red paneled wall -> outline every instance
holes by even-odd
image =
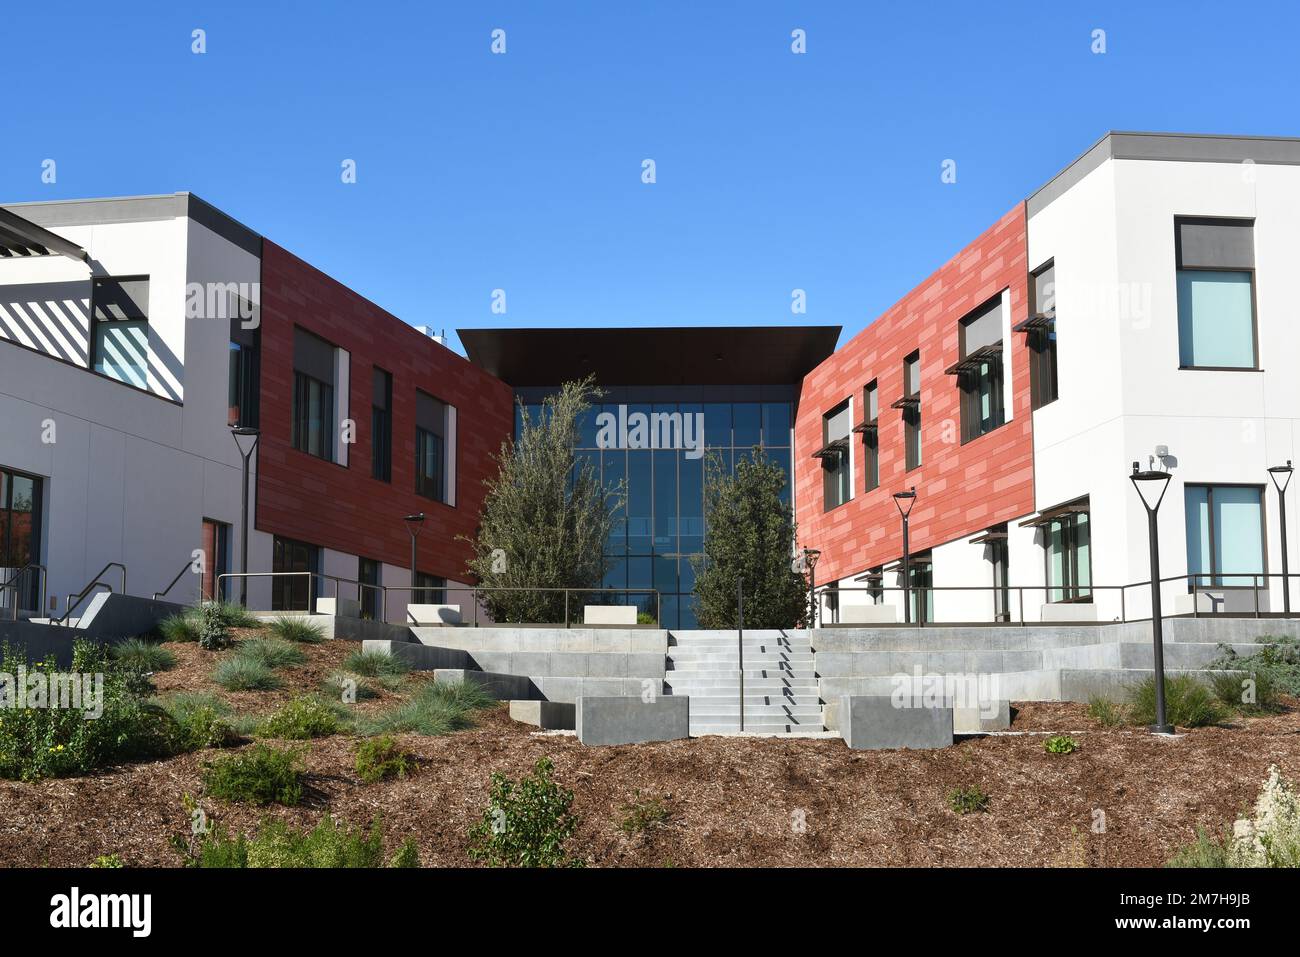
[[[942,371],[959,359],[958,320],[1005,288],[1011,289],[1012,325],[1027,315],[1027,254],[1024,206],[1019,205],[809,374],[803,382],[795,433],[796,495],[800,545],[822,550],[816,578],[829,582],[902,557],[901,522],[891,494],[916,485],[918,497],[910,518],[911,551],[916,553],[1034,511],[1029,362],[1024,334],[1013,333],[1009,344],[1014,391],[1010,422],[962,446],[957,380]],[[874,377],[878,382],[880,487],[866,493],[861,434],[851,435],[856,459],[853,500],[825,513],[821,464],[810,455],[822,445],[822,416],[851,395],[854,399],[854,425],[863,420],[862,390]],[[919,347],[921,356],[922,466],[905,471],[903,414],[889,405],[903,395],[903,359]]]
[[[261,387],[259,471],[255,524],[258,530],[401,566],[409,565],[410,543],[402,516],[423,510],[427,518],[420,536],[419,571],[464,582],[470,549],[455,537],[474,534],[483,499],[482,481],[494,469],[493,456],[513,430],[513,394],[510,387],[268,240],[263,245],[261,305]],[[349,468],[328,462],[291,448],[294,324],[350,352],[350,416],[357,424],[357,441],[349,447]],[[457,408],[456,503],[454,508],[415,494],[415,403],[417,388]],[[391,483],[371,478],[371,434],[372,368],[377,365],[393,375],[393,446]]]

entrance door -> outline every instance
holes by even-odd
[[[0,591],[0,607],[10,616],[16,602],[20,611],[36,611],[39,603],[40,573],[34,570],[19,574],[21,569],[40,560],[41,542],[41,504],[42,482],[40,478],[0,468],[0,584],[8,582],[14,586]]]
[[[203,519],[202,544],[205,559],[201,584],[201,595],[204,600],[226,600],[229,589],[229,580],[222,580],[220,588],[221,594],[217,596],[217,577],[230,571],[229,560],[229,550],[230,528],[228,524],[208,519]]]
[[[310,573],[313,577],[319,573],[319,550],[317,546],[275,536],[273,550],[273,572]],[[305,574],[294,574],[273,578],[272,611],[311,611],[311,597],[314,593],[309,576]]]

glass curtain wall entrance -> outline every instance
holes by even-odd
[[[577,462],[589,461],[608,488],[627,481],[627,507],[617,515],[605,553],[613,560],[603,584],[607,588],[656,589],[661,595],[661,622],[665,628],[696,628],[693,592],[695,575],[690,558],[703,553],[706,461],[709,454],[718,454],[728,475],[759,446],[785,471],[784,501],[791,506],[792,441],[795,393],[794,387],[754,386],[603,387],[607,393],[581,424]],[[600,448],[596,416],[605,411],[618,418],[623,415],[660,413],[703,414],[703,456],[690,449]],[[515,391],[534,421],[541,414],[541,400],[556,388],[521,388]],[[653,614],[652,596],[630,596],[642,612]],[[516,408],[516,435],[523,418]]]

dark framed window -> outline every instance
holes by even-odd
[[[922,465],[922,446],[920,392],[920,353],[918,349],[903,360],[904,396],[905,403],[902,408],[905,438],[905,469],[911,471]]]
[[[879,404],[877,382],[873,380],[863,390],[863,438],[864,462],[863,466],[865,490],[870,491],[879,486],[879,436],[878,432]]]
[[[828,511],[851,500],[853,492],[852,468],[849,459],[849,438],[852,426],[850,400],[846,399],[823,416],[823,446],[816,454],[820,460],[823,474],[824,509]]]
[[[357,580],[364,586],[375,586],[373,587],[361,587],[359,597],[362,619],[377,620],[381,617],[381,604],[379,587],[381,583],[381,562],[361,556],[358,560],[358,573]]]
[[[0,582],[9,582],[28,564],[40,563],[42,522],[42,478],[0,468]],[[20,609],[36,611],[39,603],[40,574],[33,569],[11,582],[15,587],[0,591],[0,609],[9,610],[15,600]]]
[[[92,326],[91,367],[94,371],[142,390],[148,390],[149,325],[148,320],[149,292],[149,276],[96,278],[92,284],[91,321]]]
[[[335,401],[334,397],[335,349],[331,344],[299,328],[295,328],[294,359],[294,384],[292,406],[292,444],[295,449],[334,462]]]
[[[272,610],[295,611],[314,611],[312,597],[316,594],[313,585],[314,576],[319,574],[320,550],[317,546],[275,535],[273,542],[273,573],[297,573],[280,575],[272,579]]]
[[[1054,261],[1050,261],[1032,274],[1029,286],[1031,299],[1029,327],[1026,332],[1030,359],[1031,407],[1036,410],[1058,399],[1057,360],[1057,343],[1055,325],[1055,294]]]
[[[1091,602],[1090,521],[1088,511],[1075,511],[1044,523],[1047,594],[1049,602]]]
[[[990,432],[1004,424],[1002,335],[1003,323],[1002,297],[1000,293],[959,322],[959,361],[946,371],[956,374],[961,395],[960,410],[963,444]]]
[[[923,624],[934,621],[933,563],[929,554],[910,557],[908,565],[909,589],[908,599],[911,611],[911,621]]]
[[[371,420],[372,456],[372,477],[386,482],[391,480],[392,430],[392,374],[378,367],[374,367],[372,378],[372,413]]]
[[[447,502],[446,458],[447,407],[445,403],[417,390],[416,462],[416,493],[439,502]]]
[[[1240,485],[1209,485],[1187,484],[1184,489],[1189,583],[1202,587],[1251,587],[1257,583],[1262,587],[1267,585],[1267,579],[1254,577],[1266,574],[1266,558],[1262,486]]]
[[[416,573],[412,602],[419,604],[447,604],[446,582],[444,578],[421,572]]]
[[[259,429],[260,383],[260,327],[244,329],[242,320],[236,316],[231,319],[228,378],[228,425]]]
[[[1190,217],[1175,218],[1175,237],[1180,369],[1258,369],[1258,340],[1255,297],[1255,268],[1252,220]]]
[[[1007,535],[1007,527],[1004,523],[989,530],[985,545],[987,558],[990,563],[992,571],[995,621],[1010,621],[1009,564],[1009,551]]]

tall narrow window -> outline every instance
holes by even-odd
[[[1090,532],[1089,513],[1085,510],[1064,513],[1044,523],[1047,568],[1046,573],[1048,602],[1091,601]]]
[[[444,403],[422,392],[417,392],[416,463],[416,492],[425,497],[441,502],[446,502],[446,450],[447,408]]]
[[[863,438],[865,491],[869,491],[879,486],[879,444],[878,423],[879,411],[877,382],[874,380],[863,389],[863,422],[854,430],[862,432]]]
[[[148,389],[148,329],[149,277],[99,278],[92,282],[92,368],[97,372],[140,389]]]
[[[362,557],[358,559],[359,600],[361,607],[361,615],[363,619],[376,620],[380,618],[381,612],[380,590],[381,580],[381,562]]]
[[[392,421],[391,416],[392,394],[392,375],[376,366],[373,370],[372,420],[371,425],[372,451],[372,477],[384,481],[391,481]]]
[[[1257,486],[1193,485],[1185,486],[1186,532],[1189,576],[1200,587],[1250,587],[1257,582],[1263,588],[1268,582],[1255,578],[1266,571],[1263,541],[1262,488]]]
[[[292,408],[292,443],[294,448],[312,455],[332,461],[334,457],[334,379],[335,349],[331,344],[299,328],[295,328],[294,359],[294,384]]]
[[[1002,298],[1001,293],[959,322],[959,361],[944,371],[956,376],[961,394],[961,415],[962,441],[967,442],[1004,425],[1002,342],[1003,315]]]
[[[910,470],[918,468],[922,463],[921,419],[920,396],[921,385],[920,364],[920,354],[918,350],[906,357],[903,364],[904,396],[895,402],[893,406],[902,410],[905,438],[905,469]]]
[[[823,473],[824,509],[829,510],[852,499],[852,473],[849,458],[849,437],[852,426],[850,400],[846,400],[823,416],[823,444],[813,456],[820,459]]]
[[[1018,325],[1018,329],[1027,333],[1027,344],[1030,355],[1031,404],[1033,409],[1038,409],[1058,399],[1057,368],[1057,345],[1055,325],[1055,295],[1054,262],[1049,262],[1031,275],[1030,289],[1031,301],[1029,318]]]
[[[260,363],[260,327],[244,328],[248,324],[237,315],[232,317],[229,348],[228,389],[228,425],[255,428],[259,427]]]
[[[0,612],[7,616],[16,602],[19,609],[39,611],[40,597],[40,572],[38,568],[23,569],[40,561],[41,550],[42,479],[0,469],[0,582],[9,582],[13,587],[0,590]]]
[[[229,554],[230,528],[229,524],[205,518],[202,523],[202,544],[205,560],[201,577],[201,595],[204,600],[224,600],[229,586],[229,580],[221,580],[219,588],[217,583],[220,576],[230,571]]]
[[[1180,367],[1185,368],[1252,369],[1258,368],[1255,329],[1253,223],[1249,220],[1179,218],[1175,220]]]

